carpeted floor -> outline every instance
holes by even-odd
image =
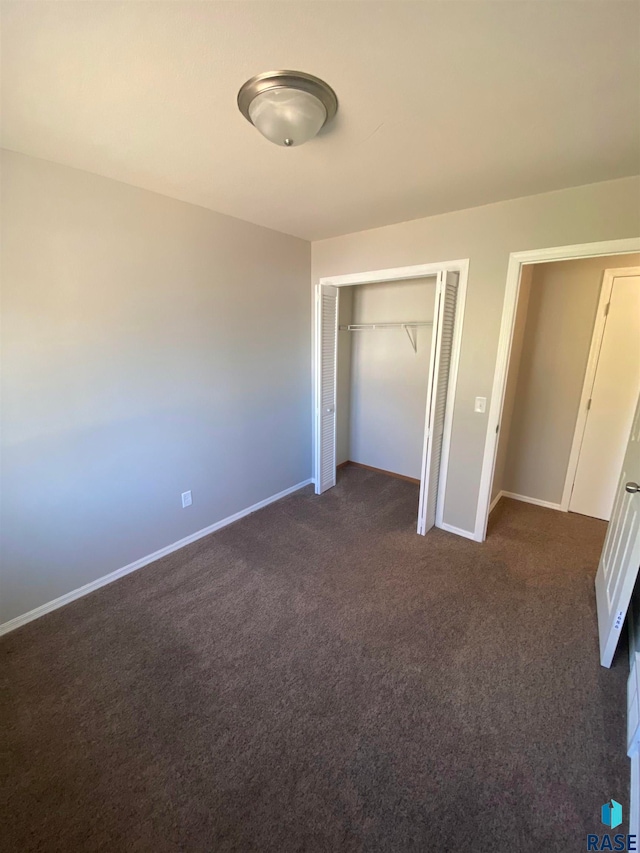
[[[436,529],[423,538],[415,534],[417,486],[365,470],[345,469],[336,488],[319,498],[308,488],[9,635],[0,642],[4,680],[2,717],[3,769],[8,775],[0,832],[2,851],[208,851],[383,851],[492,852],[586,850],[586,833],[600,831],[599,807],[612,796],[627,806],[629,769],[625,754],[625,684],[628,667],[623,649],[610,672],[599,667],[593,582],[605,524],[504,499],[492,516],[491,536],[482,546]]]

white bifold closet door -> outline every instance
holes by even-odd
[[[435,524],[437,502],[444,497],[439,495],[440,467],[453,340],[458,284],[458,273],[442,271],[438,273],[430,365],[428,384],[424,443],[417,530],[419,534],[425,535]]]
[[[316,408],[317,451],[315,492],[319,494],[336,485],[336,408],[337,364],[338,288],[327,285],[320,285],[318,294],[319,304],[317,314],[316,343],[316,356],[321,368],[317,391]]]

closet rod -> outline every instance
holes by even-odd
[[[407,322],[385,323],[363,324],[358,324],[340,325],[339,330],[353,331],[374,329],[381,328],[401,328],[423,326],[433,326],[433,321],[424,322],[420,321],[413,322],[408,320]]]
[[[407,334],[408,338],[415,353],[417,354],[417,340],[415,328],[419,326],[432,326],[434,321],[417,321],[413,322],[363,324],[356,324],[340,325],[339,329],[345,331],[354,331],[367,330],[381,328],[403,328]]]

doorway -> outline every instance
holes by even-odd
[[[640,515],[635,497],[640,479],[639,433],[640,359],[640,252],[522,264],[514,317],[492,489],[491,510],[505,497],[565,513],[567,537],[574,528],[570,515],[584,518],[583,534],[599,537],[603,544],[595,582],[602,665],[609,667],[626,617],[638,569],[639,527]],[[502,510],[491,518],[494,533],[502,517]]]
[[[425,363],[426,404],[418,421],[421,443],[419,475],[420,491],[417,533],[424,534],[434,525],[446,527],[443,518],[448,458],[468,267],[468,260],[443,264],[430,264],[321,279],[316,288],[316,304],[314,359],[314,468],[316,493],[320,494],[335,485],[339,442],[344,455],[344,426],[345,417],[344,394],[340,394],[339,334],[357,335],[390,334],[405,336],[404,344],[417,356],[421,330],[430,325],[429,361]],[[363,285],[372,286],[434,278],[431,319],[420,316],[402,317],[391,315],[380,317],[367,316],[355,318],[369,322],[349,322],[349,305],[354,303],[353,293],[343,289]],[[378,420],[369,400],[367,412]],[[370,302],[379,306],[385,301],[375,297]],[[340,292],[348,294],[340,309]]]
[[[640,384],[640,268],[627,265],[640,263],[640,255],[617,255],[525,265],[522,272],[492,490],[492,504],[502,496],[558,510],[576,512],[608,522]]]
[[[500,498],[500,493],[496,494],[494,481],[498,457],[498,446],[502,431],[507,400],[507,379],[512,357],[514,339],[517,339],[517,309],[522,283],[526,281],[527,267],[539,263],[571,260],[581,258],[597,258],[608,255],[616,256],[640,252],[640,238],[625,239],[512,253],[509,260],[492,393],[489,409],[487,430],[476,516],[474,540],[485,541],[490,511]]]

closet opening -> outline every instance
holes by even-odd
[[[336,427],[336,463],[338,469],[349,464],[402,478],[416,485],[420,483],[427,391],[435,300],[436,276],[421,279],[360,285],[342,289],[339,298]]]
[[[429,265],[324,279],[318,284],[316,298],[315,391],[315,491],[319,495],[336,485],[337,470],[352,465],[416,483],[417,532],[424,535],[433,525],[443,526],[446,475],[467,268],[466,262],[459,262],[444,270],[441,265]]]

